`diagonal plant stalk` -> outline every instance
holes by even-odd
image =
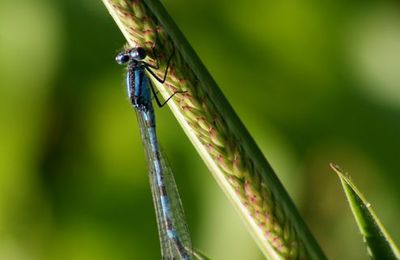
[[[176,95],[168,104],[178,121],[206,164],[221,188],[228,197],[243,219],[258,245],[266,257],[270,259],[325,259],[324,254],[302,219],[292,201],[271,167],[254,141],[188,42],[167,13],[159,0],[102,0],[127,40],[130,46],[140,46],[146,48],[151,55],[147,61],[160,64],[160,68],[157,72],[159,76],[163,75],[168,57],[173,53],[170,71],[164,84],[156,84],[160,92],[166,98],[179,89],[187,91],[183,94]]]

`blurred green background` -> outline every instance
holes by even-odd
[[[351,173],[353,180],[365,194],[396,241],[400,242],[400,165],[400,5],[395,1],[274,1],[256,0],[245,2],[237,0],[213,1],[164,0],[165,5],[212,74],[284,183],[306,221],[329,257],[333,259],[366,259],[366,252],[336,176],[329,170],[328,163],[335,162]],[[144,156],[135,116],[126,97],[123,82],[123,69],[114,62],[116,52],[125,42],[101,1],[21,0],[0,2],[0,134],[2,141],[0,148],[0,259],[159,259],[159,245]],[[172,165],[183,200],[194,244],[214,259],[263,259],[229,202],[221,192],[168,109],[157,110],[159,137]]]

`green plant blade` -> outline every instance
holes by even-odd
[[[161,68],[155,72],[162,77],[165,70],[167,58],[173,54],[171,61],[171,68],[164,84],[155,84],[165,99],[175,91],[184,90],[185,94],[178,95],[169,101],[168,105],[222,190],[227,196],[243,220],[258,245],[266,257],[270,259],[325,259],[323,252],[300,216],[294,204],[261,151],[218,87],[216,83],[190,45],[166,11],[159,0],[102,0],[131,47],[139,46],[145,48],[150,57],[146,61],[150,63],[157,61]],[[151,51],[156,48],[157,56]]]
[[[369,254],[372,259],[400,259],[400,254],[398,249],[394,242],[374,212],[369,202],[365,199],[363,195],[337,165],[331,163],[331,167],[336,173],[340,180],[344,190],[351,209],[367,248]]]
[[[204,253],[199,250],[194,248],[193,250],[192,248],[192,251],[194,259],[201,260],[211,260],[211,258],[210,258],[204,254]]]

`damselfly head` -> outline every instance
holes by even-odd
[[[116,62],[121,65],[126,64],[130,59],[131,58],[129,54],[125,52],[122,52],[118,54],[115,59],[116,59]]]
[[[134,48],[129,51],[129,54],[132,59],[137,60],[143,60],[146,56],[146,52],[144,48],[138,47],[136,48]]]

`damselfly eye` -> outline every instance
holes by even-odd
[[[135,48],[130,51],[130,55],[133,59],[138,60],[142,60],[146,57],[146,53],[145,49],[144,49],[140,47],[136,48]]]
[[[124,53],[121,53],[117,55],[116,58],[115,57],[117,63],[121,65],[127,63],[129,61],[130,57],[128,54]]]

